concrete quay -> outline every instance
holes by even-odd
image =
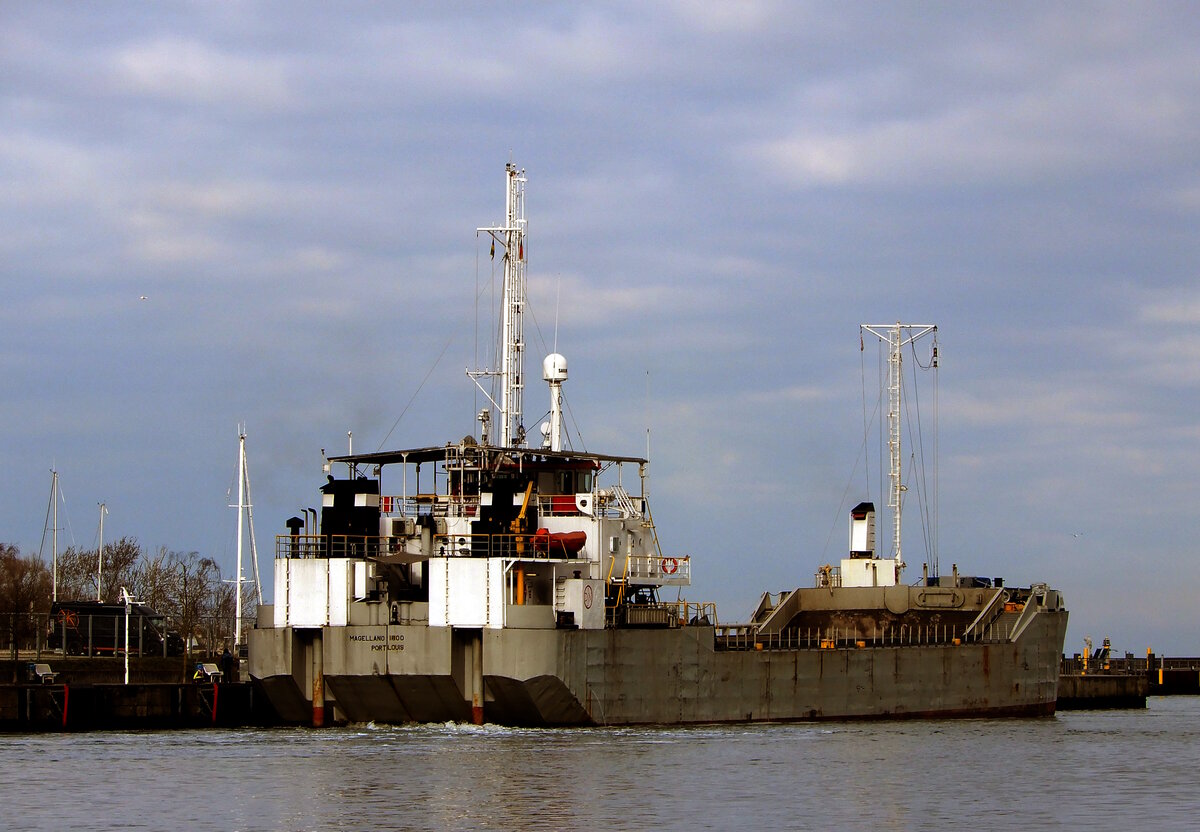
[[[189,671],[197,662],[185,665],[182,658],[130,658],[130,684],[124,684],[125,659],[45,656],[0,661],[0,732],[78,731],[101,730],[224,727],[270,724],[273,716],[255,703],[260,701],[250,683],[230,682],[192,681]],[[29,664],[48,664],[54,674],[53,681],[43,682],[31,677]]]

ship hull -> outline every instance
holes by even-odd
[[[866,640],[837,645],[792,647],[748,644],[744,649],[726,649],[712,626],[687,626],[670,629],[533,629],[459,630],[414,624],[255,630],[251,636],[251,671],[282,719],[294,722],[310,721],[314,674],[313,650],[318,650],[322,692],[330,719],[357,722],[471,722],[472,650],[482,647],[483,719],[494,724],[538,726],[723,723],[843,719],[878,719],[1052,715],[1067,614],[1061,609],[1039,612],[1016,639],[966,643],[887,644],[884,640]]]

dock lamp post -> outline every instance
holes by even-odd
[[[121,591],[121,597],[124,602],[125,608],[124,658],[124,684],[128,685],[130,680],[129,667],[129,623],[132,605],[138,602],[129,595],[126,587],[122,586]]]

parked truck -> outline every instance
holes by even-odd
[[[57,601],[52,604],[47,645],[52,650],[60,650],[67,655],[124,655],[126,648],[125,630],[126,624],[126,606],[122,603],[107,603],[96,601]],[[178,633],[167,629],[164,617],[145,604],[131,604],[128,615],[129,627],[128,650],[130,655],[145,656],[178,656],[184,653],[184,641]]]

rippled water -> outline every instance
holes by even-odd
[[[1200,803],[1200,697],[1153,698],[1145,711],[1067,712],[1050,719],[811,724],[692,728],[534,730],[449,726],[110,733],[0,736],[0,827],[31,829],[514,829],[531,828],[573,830],[638,829],[975,829],[1191,829]]]

